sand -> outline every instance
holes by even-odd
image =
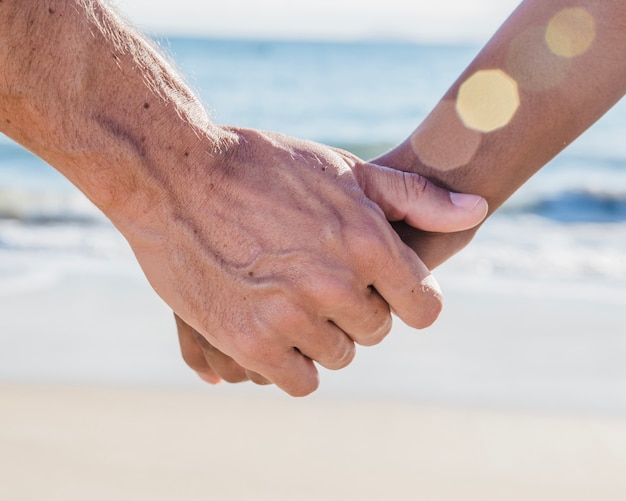
[[[381,346],[360,350],[354,363],[342,372],[323,372],[320,392],[304,399],[292,399],[273,389],[247,385],[204,387],[180,361],[170,313],[137,275],[70,276],[37,288],[6,293],[0,302],[0,501],[92,501],[299,500],[539,501],[626,500],[626,384],[623,294],[566,285],[512,282],[492,285],[445,279],[446,309],[435,328],[418,334],[399,324]]]
[[[606,418],[419,405],[398,401],[313,398],[297,400],[275,395],[234,395],[198,390],[97,387],[4,385],[0,387],[0,500],[166,501],[217,500],[551,500],[624,500],[626,493],[626,421]]]

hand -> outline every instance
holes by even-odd
[[[394,221],[392,226],[403,242],[417,253],[420,259],[431,271],[462,249],[469,243],[484,220],[484,218],[478,224],[464,229],[460,228],[453,232],[445,232],[433,230],[422,225],[410,225],[405,221]],[[437,179],[440,174],[427,167],[417,157],[410,141],[406,141],[393,149],[370,161],[391,169],[399,169],[432,179]],[[484,214],[485,217],[494,210],[495,201],[490,197],[488,211]],[[477,182],[468,175],[465,179],[457,180],[456,184],[462,182],[467,185],[467,179],[472,179],[473,185]],[[419,128],[413,135],[420,134]],[[439,185],[445,185],[444,183],[438,180]]]
[[[201,379],[211,384],[216,384],[223,380],[231,383],[235,383],[249,380],[250,376],[245,369],[238,364],[231,358],[225,355],[215,348],[201,335],[194,329],[182,320],[178,315],[174,314],[182,356],[187,365],[197,373]]]
[[[0,65],[4,70],[0,85],[0,130],[55,167],[93,202],[126,237],[153,288],[183,320],[217,349],[248,370],[274,383],[295,396],[312,392],[318,384],[314,361],[333,370],[347,365],[354,355],[354,343],[373,345],[385,336],[391,325],[390,306],[407,324],[421,328],[433,322],[441,307],[439,292],[426,267],[392,230],[379,207],[365,196],[357,181],[370,167],[347,153],[273,134],[219,127],[211,122],[199,101],[159,54],[101,2],[58,2],[52,10],[34,2],[4,1],[0,10]],[[474,213],[466,216],[474,224]]]
[[[404,219],[414,226],[436,231],[452,231],[465,229],[480,222],[487,210],[484,201],[478,197],[452,195],[457,202],[465,197],[466,208],[453,203],[448,192],[436,187],[420,176],[363,163],[346,153],[336,152],[353,162],[353,173],[366,196],[379,204],[384,210],[386,217],[392,220]],[[194,329],[176,315],[176,321],[182,353],[187,364],[199,374],[201,378],[210,383],[216,383],[223,379],[230,382],[244,381],[250,379],[259,384],[266,384],[270,381],[256,372],[246,369],[230,357],[222,353]],[[318,148],[321,146],[304,143],[308,147]],[[381,339],[388,330],[381,332]],[[280,138],[286,141],[295,141],[287,138]]]

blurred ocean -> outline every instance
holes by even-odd
[[[277,131],[343,147],[367,159],[379,154],[405,138],[416,127],[477,52],[477,47],[378,43],[324,43],[173,39],[160,41],[212,112],[215,122]],[[480,272],[551,276],[563,278],[588,277],[626,281],[626,102],[621,102],[579,140],[523,187],[482,231],[474,244],[453,261],[454,265]],[[106,256],[117,251],[120,240],[100,214],[73,187],[46,164],[3,137],[0,148],[0,277],[16,274],[1,264],[25,254],[36,254],[32,266],[55,255]]]
[[[479,47],[423,45],[399,43],[327,43],[214,40],[176,38],[161,42],[219,123],[273,130],[339,146],[366,158],[376,156],[405,138],[419,124],[477,52]],[[622,102],[530,181],[484,226],[474,242],[446,265],[446,274],[519,280],[520,285],[536,279],[560,283],[566,291],[569,283],[587,284],[572,294],[593,294],[594,290],[608,291],[606,300],[626,306],[626,102]],[[21,291],[36,290],[47,287],[65,273],[111,272],[111,262],[116,263],[116,273],[135,273],[127,245],[105,218],[76,190],[50,167],[6,138],[0,138],[0,300]]]

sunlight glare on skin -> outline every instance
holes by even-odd
[[[571,65],[571,59],[560,57],[554,54],[547,43],[545,35],[545,27],[539,26],[533,26],[516,36],[512,41],[509,47],[505,64],[506,71],[514,78],[522,89],[532,91],[541,91],[554,87],[563,81]]]
[[[551,50],[555,55],[567,58],[572,58],[582,54],[588,50],[592,44],[596,36],[596,24],[593,16],[583,8],[577,7],[563,9],[552,18],[548,24],[545,36],[546,41]]]
[[[464,125],[472,130],[484,133],[489,133],[504,127],[510,122],[515,115],[520,105],[520,100],[517,82],[504,71],[496,69],[478,71],[466,80],[460,87],[456,103],[456,110]]]
[[[456,111],[454,100],[444,100],[438,104],[431,113],[432,120],[426,121],[416,132],[411,139],[412,146],[417,156],[423,164],[441,170],[451,170],[466,165],[472,160],[482,141],[482,134],[465,126]],[[437,127],[427,127],[431,123],[446,123],[448,127],[444,130]]]

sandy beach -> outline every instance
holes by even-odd
[[[342,372],[323,372],[321,390],[306,399],[292,399],[273,389],[247,385],[204,387],[180,361],[169,311],[153,294],[137,272],[113,274],[104,271],[99,275],[65,275],[30,288],[2,295],[0,323],[3,346],[0,356],[0,499],[13,501],[124,500],[134,501],[251,500],[554,500],[626,499],[626,424],[622,341],[623,304],[607,295],[537,283],[489,289],[440,273],[448,297],[445,312],[436,326],[424,332],[410,331],[400,323],[379,347],[360,350],[356,362]]]
[[[175,391],[122,388],[3,385],[0,389],[3,411],[0,420],[0,498],[10,500],[149,500],[153,501],[232,500],[545,500],[623,500],[626,492],[626,424],[623,420],[415,405],[396,401],[311,398],[300,400],[254,395],[238,396],[199,391]]]

